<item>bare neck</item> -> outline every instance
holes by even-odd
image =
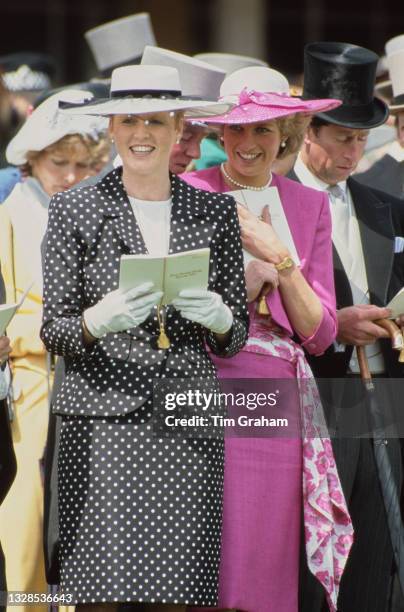
[[[153,175],[147,174],[135,174],[123,168],[122,177],[123,184],[128,195],[137,199],[155,201],[161,201],[169,199],[171,195],[171,184],[168,172]]]

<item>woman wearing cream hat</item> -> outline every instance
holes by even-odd
[[[46,593],[42,545],[43,496],[39,463],[44,449],[48,424],[49,364],[45,348],[39,337],[42,308],[42,287],[41,242],[46,229],[50,197],[56,192],[65,190],[95,171],[100,158],[108,149],[105,120],[63,116],[57,108],[60,97],[76,101],[92,96],[87,91],[64,90],[44,101],[29,117],[8,146],[6,151],[8,162],[23,168],[27,178],[16,186],[0,208],[0,259],[8,303],[18,302],[27,288],[32,284],[23,306],[8,326],[7,332],[12,344],[11,362],[13,377],[13,413],[12,430],[18,466],[17,476],[7,498],[0,509],[0,535],[6,559],[8,589],[14,591]]]
[[[181,136],[184,113],[193,118],[207,117],[228,109],[228,105],[183,98],[177,69],[163,66],[127,66],[112,71],[110,99],[87,104],[64,105],[67,113],[110,116],[110,133],[123,164],[93,186],[58,194],[51,202],[44,279],[44,314],[41,336],[49,351],[66,357],[66,375],[53,409],[63,417],[58,455],[60,510],[60,558],[61,590],[76,604],[90,610],[117,609],[119,602],[132,602],[137,610],[183,611],[186,605],[217,605],[223,467],[223,440],[183,436],[158,435],[159,419],[153,415],[153,382],[175,381],[175,389],[182,387],[180,379],[200,379],[217,390],[216,372],[205,348],[205,342],[215,354],[234,355],[246,341],[248,322],[240,236],[234,199],[222,195],[217,199],[184,183],[169,171],[170,152]],[[162,307],[162,293],[150,282],[136,283],[129,289],[118,288],[121,256],[141,253],[159,257],[200,248],[210,248],[210,274],[206,289],[186,290],[170,305]],[[231,245],[226,270],[219,264]]]

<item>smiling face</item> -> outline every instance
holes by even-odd
[[[226,169],[233,178],[241,183],[256,186],[264,185],[268,180],[271,166],[278,154],[281,141],[281,135],[279,127],[276,121],[258,122],[249,124],[225,125],[223,135],[224,147],[228,157]]]
[[[170,158],[170,170],[175,174],[179,174],[185,172],[187,167],[194,159],[198,159],[200,156],[200,144],[205,134],[204,130],[199,127],[188,124],[185,124],[180,142],[173,147]]]
[[[109,132],[115,142],[116,148],[121,158],[125,173],[136,174],[144,176],[162,174],[167,174],[170,154],[175,142],[181,137],[182,129],[182,118],[166,112],[137,115],[116,115],[110,121]]]
[[[302,160],[313,174],[329,185],[334,185],[347,179],[355,170],[363,154],[369,132],[368,130],[346,128],[331,124],[318,127],[312,126],[308,129],[302,154]]]

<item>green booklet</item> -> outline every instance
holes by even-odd
[[[163,291],[162,304],[170,304],[178,295],[182,289],[201,289],[206,290],[208,285],[210,252],[210,248],[204,248],[168,255],[164,257],[155,257],[148,255],[125,255],[121,256],[120,268],[119,289],[126,289],[133,288],[143,283],[152,281],[154,285],[153,291]]]

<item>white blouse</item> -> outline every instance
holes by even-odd
[[[141,200],[133,197],[129,197],[130,203],[143,238],[149,254],[156,257],[161,257],[167,255],[169,250],[170,222],[171,215],[172,199],[161,201],[153,201]]]

